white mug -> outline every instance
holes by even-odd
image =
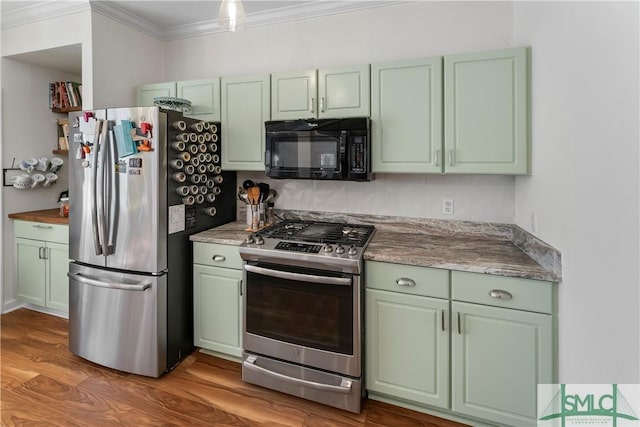
[[[44,180],[45,182],[45,177],[43,174],[37,173],[31,176],[32,181],[31,188],[36,188],[43,184]]]
[[[37,164],[38,166],[38,160],[34,158],[27,158],[29,159],[22,160],[20,163],[20,169],[28,173],[31,173],[34,169]]]
[[[49,159],[44,157],[39,159],[38,163],[35,167],[35,169],[42,172],[46,172],[49,168],[50,164],[49,163]]]
[[[54,174],[60,170],[61,169],[64,162],[62,158],[55,157],[51,159],[51,160],[49,168],[49,172],[54,173]]]
[[[45,177],[44,187],[48,187],[52,185],[57,181],[58,177],[55,173],[47,173]]]

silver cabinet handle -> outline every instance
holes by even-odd
[[[352,383],[350,380],[343,378],[340,386],[315,382],[292,377],[266,369],[255,364],[257,357],[255,356],[249,356],[243,363],[243,367],[253,371],[262,373],[269,376],[278,378],[289,383],[300,386],[303,385],[317,390],[342,393],[347,394],[351,392]]]
[[[50,226],[47,226],[39,224],[35,224],[37,225],[32,225],[33,228],[42,229],[50,229],[54,227]]]
[[[212,256],[212,261],[217,262],[222,262],[226,260],[226,257],[222,255],[217,254]]]
[[[397,286],[413,287],[417,284],[416,283],[413,279],[407,278],[398,278],[396,281]]]
[[[450,166],[454,166],[454,151],[453,149],[449,149],[448,153],[449,165]]]
[[[67,275],[70,279],[75,280],[81,283],[89,285],[113,289],[135,291],[144,291],[152,286],[150,283],[145,283],[141,282],[138,284],[130,284],[114,282],[106,282],[96,279],[85,276],[79,273],[67,273]]]
[[[320,99],[320,112],[325,112],[325,99],[326,98],[322,97]]]
[[[441,328],[444,333],[445,330],[445,312],[443,309],[441,312]]]
[[[509,300],[513,298],[512,294],[509,292],[504,290],[498,289],[494,289],[489,292],[489,296],[493,298],[500,299]]]
[[[39,259],[48,259],[47,252],[47,248],[45,247],[39,247]]]
[[[315,98],[313,97],[311,97],[310,102],[310,111],[313,115],[315,112],[315,107],[314,109],[315,102]]]
[[[457,326],[458,334],[461,335],[461,316],[459,311],[457,314]]]
[[[436,167],[440,167],[441,155],[441,151],[442,150],[439,149],[435,150],[435,165]]]

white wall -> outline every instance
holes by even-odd
[[[148,36],[141,32],[119,23],[96,12],[92,12],[92,49],[94,53],[93,60],[93,80],[97,83],[93,86],[94,108],[136,106],[135,87],[142,84],[160,81],[164,81],[164,59],[162,42]]]
[[[289,71],[468,52],[513,46],[512,4],[508,2],[412,2],[340,15],[248,29],[237,33],[223,33],[168,42],[166,46],[166,76],[168,80],[183,80],[219,76]],[[515,181],[514,177],[494,176],[380,175],[372,183],[349,183],[298,181],[269,181],[280,193],[277,202],[278,208],[362,213],[503,222],[513,222]],[[454,197],[456,210],[454,216],[442,216],[442,197]],[[246,177],[264,180],[264,174],[240,174],[240,181]]]
[[[2,167],[11,167],[14,157],[17,167],[21,160],[30,157],[40,158],[42,157],[53,158],[52,150],[57,149],[57,126],[55,120],[67,115],[52,113],[48,107],[48,93],[49,83],[53,81],[79,81],[80,76],[34,65],[11,59],[1,58],[3,84],[2,89],[3,103],[2,120]],[[19,190],[12,187],[2,187],[3,210],[2,214],[3,240],[2,250],[3,276],[3,300],[6,306],[12,304],[15,294],[13,283],[13,221],[6,216],[10,213],[58,207],[57,202],[60,192],[68,189],[67,157],[55,155],[65,161],[57,183],[49,188],[41,187],[31,190]]]
[[[10,167],[14,155],[18,161],[25,156],[52,157],[51,150],[57,146],[57,131],[54,120],[59,116],[48,111],[48,82],[58,80],[81,80],[78,76],[20,62],[12,59],[2,58],[0,65],[2,69],[2,148],[0,156],[1,167]],[[83,101],[85,106],[91,106],[93,101],[91,71],[92,65],[91,44],[90,13],[88,7],[82,11],[23,25],[2,29],[1,50],[3,57],[73,45],[81,45],[83,77]],[[68,188],[64,165],[60,180],[51,190],[39,189],[28,193],[9,188],[2,188],[2,244],[0,251],[3,265],[1,291],[3,313],[14,304],[15,288],[13,281],[13,222],[7,218],[8,213],[56,207],[59,192]]]
[[[516,178],[516,223],[532,231],[532,213],[537,217],[536,235],[562,251],[563,282],[559,287],[559,380],[565,383],[640,383],[639,254],[639,98],[639,4],[635,2],[531,2],[515,2],[516,42],[533,46],[533,176]]]

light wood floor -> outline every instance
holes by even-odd
[[[1,374],[0,405],[2,426],[177,426],[346,426],[391,427],[400,426],[459,427],[463,425],[378,402],[367,401],[361,414],[354,414],[241,382],[240,364],[203,354],[196,351],[171,372],[155,379],[128,374],[99,366],[71,354],[67,348],[67,320],[25,309],[20,309],[0,317],[1,333],[0,354]]]

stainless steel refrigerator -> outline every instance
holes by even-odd
[[[95,363],[126,372],[155,377],[172,368],[193,351],[193,287],[191,234],[235,220],[235,173],[220,171],[220,125],[183,117],[181,113],[153,107],[109,109],[70,113],[69,195],[70,199],[69,334],[69,347],[72,352]]]

